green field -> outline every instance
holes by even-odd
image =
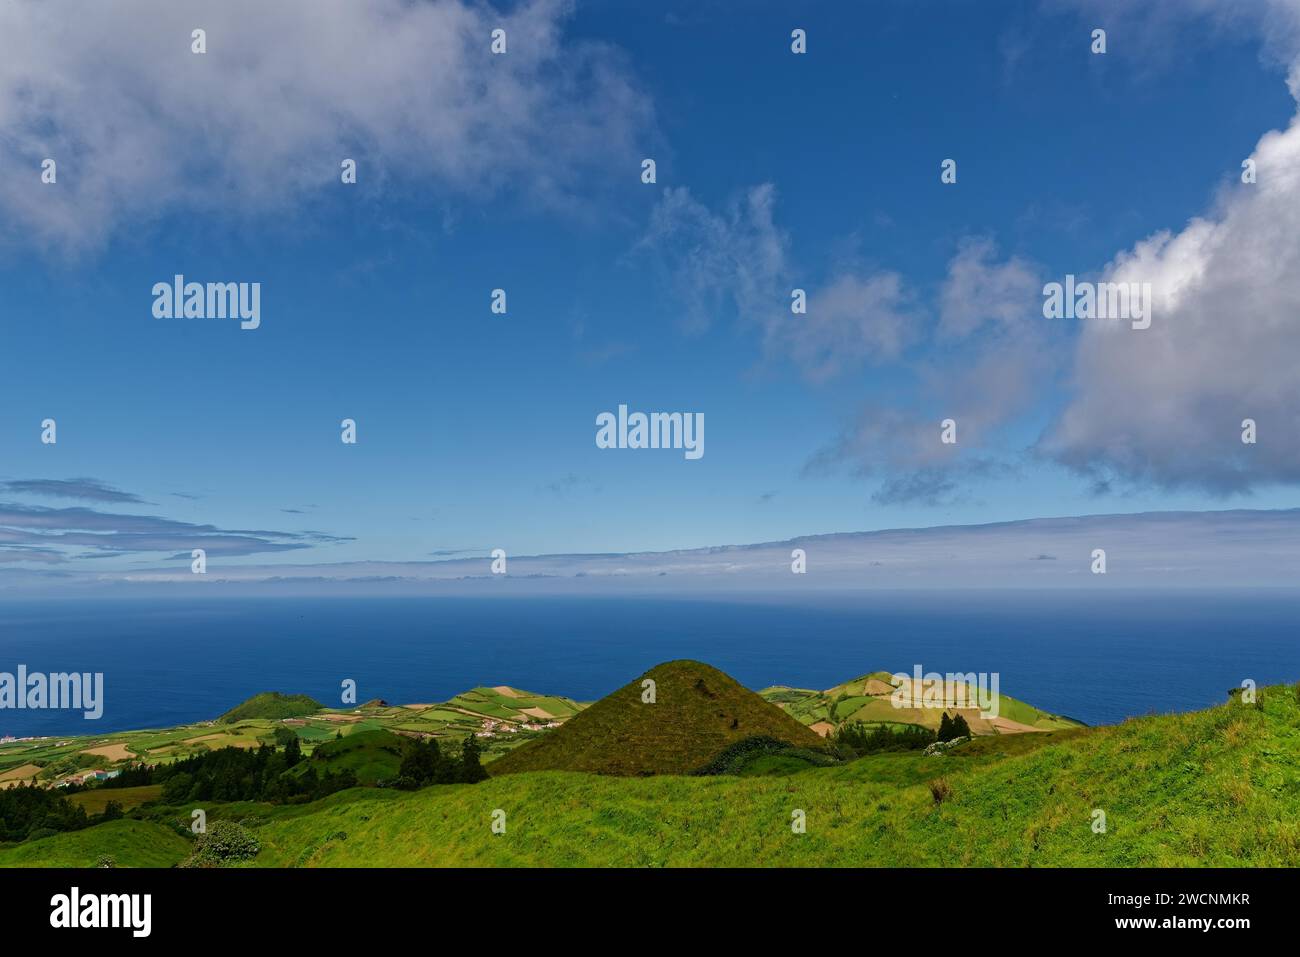
[[[125,811],[155,801],[161,797],[162,788],[158,785],[145,785],[136,787],[114,788],[95,788],[71,795],[69,799],[74,803],[82,807],[90,814],[102,813],[110,802],[117,802]]]

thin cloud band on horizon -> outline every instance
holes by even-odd
[[[43,584],[86,593],[174,594],[235,595],[262,594],[426,594],[496,596],[645,593],[696,595],[743,593],[795,596],[893,589],[1000,588],[1225,588],[1292,587],[1300,574],[1300,553],[1292,547],[1300,530],[1300,510],[1236,510],[1203,512],[1157,512],[1030,519],[982,524],[813,535],[772,542],[653,552],[508,556],[507,574],[492,574],[489,555],[433,561],[353,561],[271,565],[209,565],[207,575],[197,576],[182,568],[143,568],[120,572],[42,574],[37,570],[0,569],[0,591]],[[807,572],[793,573],[793,550],[803,550]],[[1106,550],[1107,572],[1095,574],[1096,549]]]

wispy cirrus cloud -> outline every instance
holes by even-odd
[[[769,183],[753,187],[718,208],[711,208],[683,188],[668,188],[652,214],[647,231],[636,248],[659,259],[687,313],[686,332],[695,332],[729,313],[757,332],[766,359],[788,359],[811,383],[823,384],[868,366],[904,369],[908,382],[888,401],[871,399],[847,411],[839,438],[809,457],[805,476],[842,469],[879,483],[873,497],[879,504],[947,505],[965,497],[970,483],[1013,473],[1021,452],[1002,443],[1004,429],[1030,411],[1039,398],[1037,387],[1062,354],[1047,347],[1060,333],[1042,325],[1039,268],[1021,256],[1003,255],[991,236],[972,236],[958,241],[937,294],[925,295],[893,270],[841,263],[821,276],[801,274],[794,264],[791,238],[776,222],[776,187]],[[940,443],[940,421],[956,419],[960,437],[957,446]],[[806,291],[806,313],[791,312],[792,289]]]
[[[85,507],[60,508],[0,502],[0,551],[8,562],[37,561],[48,563],[138,554],[172,553],[173,558],[189,558],[191,549],[202,548],[210,555],[239,556],[299,550],[352,540],[319,532],[287,532],[271,530],[224,529],[210,524],[197,524],[154,516],[107,512]]]
[[[114,504],[145,504],[138,495],[123,491],[93,478],[60,479],[47,479],[15,480],[0,482],[0,490],[11,494],[74,499]]]
[[[888,270],[838,270],[818,283],[800,276],[791,258],[789,235],[775,223],[777,196],[774,184],[764,183],[746,190],[719,209],[710,208],[684,188],[667,188],[651,215],[649,226],[636,249],[657,259],[686,308],[686,332],[701,332],[721,313],[733,313],[740,322],[757,330],[768,358],[790,358],[808,379],[821,383],[869,363],[896,360],[915,338],[917,322],[911,295],[899,274]],[[796,287],[806,290],[807,313],[793,315],[791,294]]]

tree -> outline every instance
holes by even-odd
[[[938,742],[944,742],[952,740],[956,736],[951,718],[945,709],[942,715],[937,737]]]
[[[961,737],[971,737],[971,732],[969,726],[964,717],[958,712],[953,721],[953,725],[954,738]]]
[[[171,776],[164,782],[162,792],[162,799],[165,804],[174,805],[186,802],[190,795],[193,784],[193,778],[191,774],[182,771]]]
[[[408,780],[414,787],[422,787],[430,783],[441,782],[445,761],[436,739],[431,738],[426,741],[414,740],[407,744],[399,769],[399,778]]]
[[[461,765],[461,781],[465,783],[477,783],[487,778],[488,774],[481,764],[481,750],[475,734],[471,733],[465,739],[462,746]]]

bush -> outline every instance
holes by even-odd
[[[795,747],[786,742],[767,736],[753,736],[734,743],[726,748],[708,764],[691,773],[700,776],[706,776],[737,773],[755,757],[768,754],[777,754],[795,757],[815,765],[828,765],[834,763],[834,758],[828,753],[805,748]]]
[[[182,865],[189,867],[218,867],[252,859],[260,850],[260,844],[254,835],[241,824],[231,821],[218,821],[205,833],[198,837],[193,853]]]

